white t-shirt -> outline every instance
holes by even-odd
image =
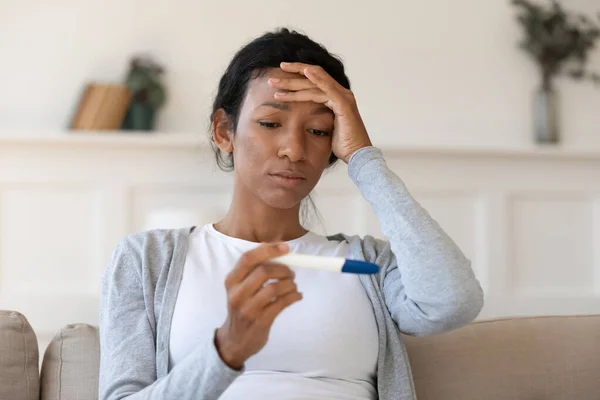
[[[357,275],[308,269],[295,268],[295,281],[304,298],[284,310],[275,320],[265,347],[245,363],[246,371],[231,384],[220,399],[374,399],[378,396],[374,385],[378,355],[378,332],[371,304]],[[193,231],[189,239],[189,247],[173,317],[170,336],[170,365],[171,369],[201,344],[212,338],[215,330],[225,321],[227,314],[227,301],[224,281],[242,253],[256,247],[255,243],[227,236],[215,230],[211,223]],[[310,232],[302,237],[288,242],[291,252],[318,255],[347,256],[348,243],[331,241],[324,237]]]

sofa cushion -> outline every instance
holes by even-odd
[[[98,398],[99,353],[100,349],[98,331],[96,327],[86,324],[72,324],[65,327],[55,336],[46,349],[42,363],[41,378],[41,400],[94,400]]]
[[[36,335],[26,318],[18,312],[0,310],[0,399],[23,400],[39,400],[39,353]]]
[[[600,316],[568,317],[550,317],[522,318],[479,322],[449,333],[423,338],[405,337],[406,343],[419,400],[477,400],[536,399],[553,400],[600,399]]]

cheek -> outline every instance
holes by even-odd
[[[332,152],[331,140],[326,140],[321,138],[317,138],[314,143],[310,155],[313,159],[313,165],[317,166],[320,169],[325,169],[329,164],[330,157]]]
[[[235,137],[234,144],[234,158],[235,166],[244,176],[260,171],[265,164],[269,152],[268,143],[264,143],[264,140],[261,141],[260,135],[255,134],[250,130],[246,129],[242,132],[238,132]]]

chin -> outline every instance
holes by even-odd
[[[260,197],[265,203],[274,208],[285,210],[290,209],[297,207],[306,196],[295,195],[292,193],[271,193],[267,194],[263,192]]]

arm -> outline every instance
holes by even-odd
[[[101,348],[99,392],[99,400],[142,399],[216,399],[242,371],[233,371],[223,363],[212,340],[198,348],[179,364],[166,376],[158,380],[156,376],[156,364],[155,333],[149,319],[154,317],[147,311],[140,275],[141,262],[136,246],[129,244],[126,238],[116,249],[104,278],[102,292],[100,318],[100,342]]]
[[[483,306],[483,292],[470,266],[470,262],[452,240],[410,194],[401,179],[389,169],[380,150],[374,147],[364,147],[353,154],[349,161],[348,173],[364,197],[371,205],[380,223],[382,233],[388,238],[391,249],[387,247],[388,257],[380,253],[379,260],[387,259],[384,272],[383,291],[385,302],[392,316],[402,332],[413,335],[426,335],[444,332],[463,326],[475,319]]]
[[[285,71],[298,74],[304,77],[299,79],[285,79],[269,83],[272,87],[283,90],[275,93],[275,98],[282,102],[311,101],[322,103],[334,112],[334,128],[332,140],[332,151],[340,159],[349,164],[349,174],[366,200],[370,202],[380,222],[384,234],[391,241],[391,252],[380,253],[377,260],[389,266],[384,273],[383,292],[387,306],[400,329],[405,333],[417,335],[431,334],[456,328],[474,319],[482,308],[483,294],[468,261],[460,250],[429,215],[410,195],[401,180],[387,166],[380,151],[373,147],[359,112],[355,96],[349,87],[343,87],[321,67],[299,63],[282,63],[281,68]]]

